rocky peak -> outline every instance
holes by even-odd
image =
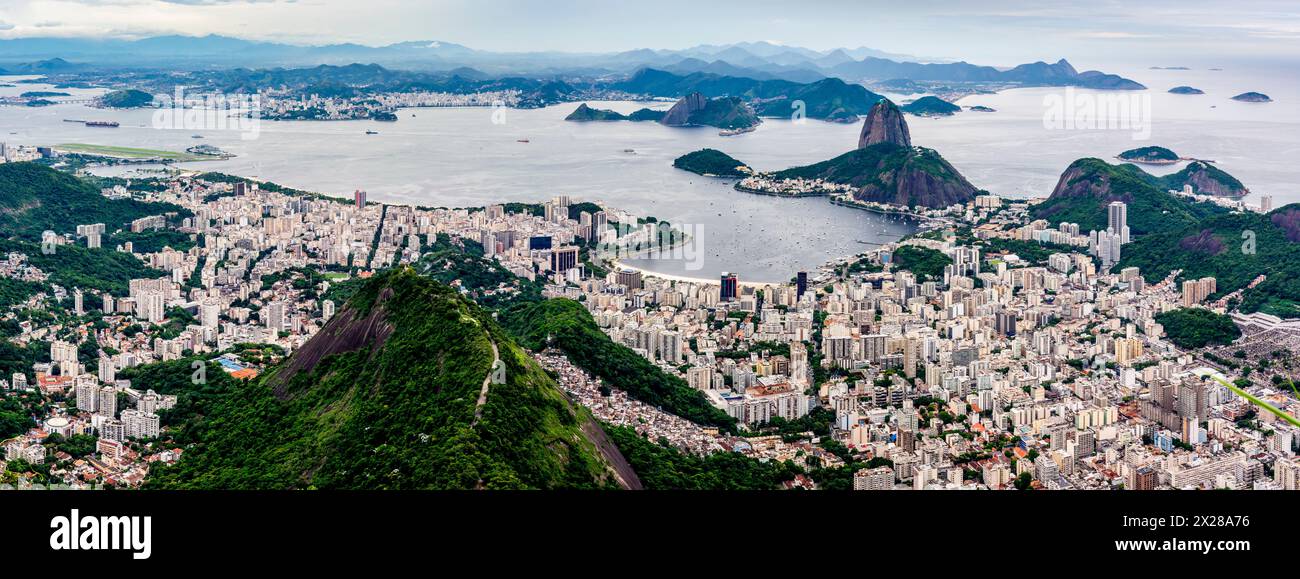
[[[911,147],[910,134],[902,111],[892,102],[887,99],[882,99],[871,109],[867,116],[859,139],[858,148],[862,149],[882,142],[887,142],[906,147]]]
[[[693,92],[680,99],[663,117],[660,121],[662,124],[672,126],[681,126],[690,124],[690,119],[693,114],[704,109],[708,104],[708,99],[702,94],[698,92]]]

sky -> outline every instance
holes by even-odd
[[[376,45],[412,40],[442,40],[485,50],[512,52],[552,51],[609,52],[642,48],[685,48],[690,46],[761,40],[820,49],[863,46],[896,53],[997,65],[1070,57],[1072,61],[1162,60],[1169,66],[1218,60],[1296,58],[1300,53],[1300,0],[1234,0],[1230,3],[1189,0],[983,0],[978,2],[945,0],[441,0],[0,0],[0,38],[55,36],[137,38],[169,34],[197,35],[216,34],[258,40],[303,44],[349,42]]]

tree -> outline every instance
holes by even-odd
[[[1029,472],[1023,472],[1015,479],[1014,485],[1017,490],[1030,490],[1032,481],[1032,477]]]

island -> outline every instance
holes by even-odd
[[[1168,92],[1172,94],[1189,95],[1201,95],[1205,93],[1202,90],[1194,87],[1184,85],[1171,88]]]
[[[923,117],[950,116],[957,112],[961,111],[961,107],[948,102],[934,96],[926,96],[918,99],[901,107],[901,110],[907,113]]]
[[[109,92],[98,98],[96,104],[102,108],[115,108],[119,109],[136,108],[140,108],[152,106],[154,99],[153,95],[143,91],[131,89]]]
[[[32,99],[25,102],[25,105],[29,107],[39,107],[50,106],[58,103],[54,101],[43,99]]]
[[[789,197],[830,196],[833,203],[861,208],[898,207],[941,208],[970,201],[979,191],[935,150],[913,146],[903,112],[887,98],[876,104],[866,117],[858,142],[858,148],[823,162],[749,177],[736,184],[736,189],[746,192]]]
[[[683,127],[696,126],[709,126],[731,131],[750,129],[760,124],[761,120],[744,100],[738,97],[723,97],[711,99],[695,91],[677,102],[659,121],[662,125]]]
[[[984,113],[996,112],[996,109],[987,106],[979,105],[971,106],[966,109],[973,112],[986,112]]]
[[[1232,97],[1232,100],[1243,102],[1262,103],[1272,102],[1272,99],[1267,95],[1257,92],[1246,92]]]
[[[70,93],[51,91],[28,91],[20,94],[20,98],[35,98],[58,97],[64,97],[71,96]]]
[[[1118,155],[1119,159],[1130,162],[1157,165],[1162,165],[1173,164],[1182,160],[1176,153],[1169,149],[1158,146],[1148,146],[1124,151]]]
[[[718,150],[706,148],[683,155],[674,161],[673,167],[704,176],[715,177],[746,177],[754,174],[753,170],[742,162]]]
[[[605,109],[598,109],[590,107],[585,103],[583,103],[569,115],[565,119],[566,121],[579,122],[635,121],[659,121],[666,112],[645,108],[640,109],[628,115]]]

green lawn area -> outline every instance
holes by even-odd
[[[62,152],[128,159],[147,159],[156,158],[180,161],[194,161],[212,158],[181,152],[111,146],[75,143],[56,145],[54,149]]]

